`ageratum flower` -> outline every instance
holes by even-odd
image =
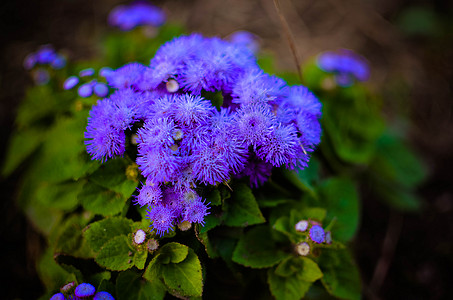
[[[160,47],[148,66],[132,62],[105,75],[110,86],[117,89],[110,97],[99,101],[91,110],[85,135],[87,148],[92,158],[102,161],[125,154],[126,148],[125,135],[134,138],[136,146],[130,151],[137,151],[136,162],[146,181],[133,201],[136,205],[147,206],[152,229],[159,235],[163,235],[176,225],[184,222],[204,224],[204,219],[208,212],[208,204],[194,191],[226,182],[234,178],[247,177],[254,188],[267,181],[274,167],[304,168],[307,164],[311,153],[320,141],[321,129],[319,122],[321,114],[321,103],[307,88],[300,86],[288,87],[282,79],[265,73],[259,68],[253,55],[246,47],[215,38],[206,38],[198,34],[173,39]],[[210,94],[216,94],[216,106],[211,102]]]
[[[147,26],[158,27],[164,24],[166,18],[164,12],[159,8],[147,2],[142,1],[136,2],[129,5],[124,5],[118,6],[111,11],[109,17],[109,22],[111,26],[117,27],[124,31],[128,31],[138,26]]]
[[[370,74],[369,67],[365,59],[361,56],[350,50],[344,49],[340,49],[335,52],[331,51],[322,53],[317,60],[318,67],[324,71],[335,74],[335,80],[339,86],[346,87],[351,86],[355,80],[364,81],[368,80]]]
[[[322,227],[318,225],[314,225],[310,228],[309,232],[309,236],[312,241],[316,243],[323,243],[325,239],[325,233]]]

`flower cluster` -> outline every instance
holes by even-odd
[[[146,2],[142,1],[138,1],[129,5],[122,5],[118,6],[111,11],[109,17],[109,21],[110,25],[118,28],[124,31],[128,31],[138,26],[147,26],[158,27],[164,24],[166,18],[164,12],[159,8]]]
[[[355,82],[353,80],[364,81],[368,80],[370,71],[369,72],[369,67],[365,59],[361,56],[350,50],[345,49],[341,49],[335,52],[325,52],[318,56],[317,63],[319,68],[326,72],[333,73],[335,74],[335,80],[339,86],[346,87],[350,86]]]
[[[259,67],[253,54],[246,47],[216,38],[207,38],[197,34],[174,39],[161,46],[148,66],[137,63],[130,63],[106,75],[107,83],[117,90],[108,98],[99,101],[91,110],[85,135],[87,150],[92,158],[103,161],[124,154],[127,147],[137,144],[137,163],[142,174],[146,179],[134,201],[137,205],[149,207],[148,216],[156,233],[162,235],[175,225],[184,222],[203,224],[204,217],[208,214],[207,204],[196,192],[204,186],[225,183],[236,177],[248,177],[252,186],[257,186],[267,180],[273,167],[302,168],[307,166],[309,155],[320,141],[321,130],[319,122],[321,107],[319,100],[304,86],[289,86],[280,78],[264,73]]]
[[[78,91],[79,96],[85,98],[90,97],[93,93],[99,97],[104,97],[108,95],[109,89],[106,83],[102,82],[97,79],[93,79],[84,83],[79,86]],[[80,78],[84,78],[91,77],[95,74],[95,70],[92,68],[88,68],[80,71],[78,76],[73,75],[67,78],[63,85],[64,90],[69,90],[75,87],[80,82]],[[109,68],[102,68],[99,72],[100,77],[106,77],[112,70]]]
[[[47,84],[50,80],[50,76],[46,66],[56,70],[63,68],[66,64],[66,58],[61,54],[57,53],[51,45],[44,45],[39,48],[36,52],[31,53],[26,56],[24,60],[23,65],[26,70],[32,70],[32,76],[36,84],[41,85]]]
[[[295,247],[295,252],[302,256],[306,256],[310,253],[311,245],[322,244],[322,243],[331,244],[332,242],[331,231],[326,231],[322,228],[321,224],[315,221],[310,220],[301,220],[296,223],[294,227],[297,232],[304,233],[307,237],[306,241],[298,243]]]
[[[67,284],[61,288],[59,293],[54,294],[49,300],[80,300],[84,299],[89,300],[114,300],[114,297],[109,293],[104,291],[96,292],[94,286],[88,283],[82,283],[75,287],[75,281]]]

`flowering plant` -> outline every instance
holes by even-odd
[[[182,28],[164,22],[165,18],[157,8],[143,9],[144,2],[114,10],[108,21],[128,33],[106,37],[106,53],[93,65],[68,63],[46,83],[30,88],[17,116],[17,129],[10,142],[10,150],[2,170],[4,176],[23,171],[18,203],[34,225],[47,238],[48,246],[36,268],[48,291],[42,298],[73,296],[57,291],[68,282],[80,283],[74,297],[87,293],[120,299],[162,299],[167,295],[182,298],[273,297],[277,299],[298,299],[324,293],[340,298],[359,299],[361,291],[360,276],[347,243],[353,239],[359,224],[359,186],[363,177],[378,184],[383,199],[400,208],[413,209],[418,206],[411,189],[423,178],[423,169],[401,140],[388,133],[377,102],[363,85],[353,83],[353,77],[364,81],[370,72],[366,63],[343,51],[304,66],[304,84],[293,74],[276,75],[257,52],[257,38],[244,33],[229,40],[197,34],[182,35]],[[140,35],[138,26],[161,26],[151,39],[148,31]],[[398,201],[388,189],[407,195],[404,201]],[[404,155],[405,161],[396,163],[395,155]],[[71,90],[84,80],[75,93]],[[406,176],[410,164],[412,177]]]

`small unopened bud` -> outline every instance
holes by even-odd
[[[310,248],[309,244],[305,242],[301,242],[295,246],[295,251],[298,255],[303,256],[307,256],[310,252]]]
[[[184,221],[182,222],[177,225],[178,227],[181,231],[185,231],[189,230],[192,226],[192,223],[191,223],[187,221]]]
[[[135,232],[134,237],[134,242],[136,245],[140,245],[144,242],[146,238],[146,234],[144,230],[140,229],[139,229]]]
[[[158,249],[159,245],[158,241],[154,239],[150,239],[147,243],[147,248],[149,252],[152,252]]]
[[[325,235],[325,241],[327,244],[331,244],[332,242],[331,232],[329,231],[327,231]]]
[[[134,181],[136,181],[139,174],[138,173],[138,165],[134,163],[132,164],[127,166],[125,174],[126,174],[127,179]]]
[[[166,88],[168,92],[173,93],[179,90],[179,84],[176,80],[172,79],[169,79],[166,84]]]
[[[60,292],[66,294],[72,294],[75,287],[75,283],[74,281],[69,283],[68,283],[60,288]]]
[[[307,220],[302,220],[297,223],[296,222],[295,229],[296,231],[303,232],[307,230],[309,224]]]
[[[138,136],[137,134],[132,134],[131,137],[131,144],[136,145],[138,144],[137,140]]]

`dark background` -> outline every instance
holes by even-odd
[[[379,0],[362,1],[310,0],[304,1],[280,0],[282,10],[293,32],[300,62],[322,51],[343,47],[353,49],[367,57],[372,67],[371,87],[383,94],[385,106],[384,112],[389,122],[397,122],[397,115],[404,115],[409,121],[399,125],[409,136],[412,146],[420,154],[429,170],[429,177],[418,190],[423,200],[423,209],[420,213],[402,214],[391,210],[365,191],[362,196],[362,214],[361,227],[353,246],[362,275],[365,299],[447,299],[453,282],[453,128],[452,82],[453,78],[453,4],[447,0],[429,1]],[[0,162],[3,158],[9,135],[13,127],[15,111],[24,95],[25,89],[33,83],[22,67],[23,58],[41,45],[50,43],[59,51],[65,52],[70,60],[90,59],[98,50],[96,42],[104,30],[108,30],[106,19],[109,11],[122,1],[63,0],[5,1],[0,2],[0,98]],[[191,31],[198,31],[208,35],[225,36],[236,30],[243,29],[251,31],[261,37],[262,48],[275,54],[277,68],[295,71],[295,66],[272,0],[193,0],[177,1],[152,1],[166,10],[169,20],[183,24]],[[45,241],[31,226],[13,203],[16,182],[20,178],[16,175],[1,181],[0,237],[1,299],[35,299],[43,293],[43,288],[35,271],[35,263],[42,251]],[[422,11],[422,17],[413,17],[414,12]],[[412,11],[412,19],[407,17]]]

